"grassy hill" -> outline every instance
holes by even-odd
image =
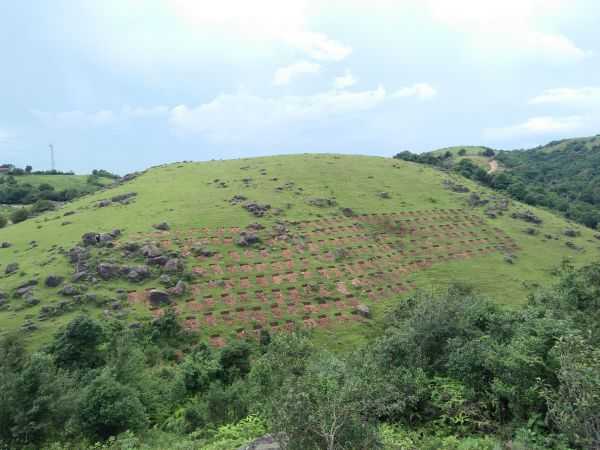
[[[15,206],[26,204],[33,204],[39,200],[48,200],[64,202],[83,195],[94,192],[114,182],[114,176],[97,176],[66,174],[34,174],[21,173],[17,175],[9,174],[0,174],[0,214],[4,212],[10,212],[10,205]]]
[[[582,138],[565,139],[527,150],[494,150],[481,147],[452,147],[418,155],[407,152],[399,153],[396,158],[430,165],[455,172],[494,188],[530,205],[549,208],[573,220],[595,229],[600,223],[600,136]]]
[[[197,163],[184,163],[152,168],[127,183],[74,201],[57,210],[0,230],[0,241],[12,244],[0,250],[0,289],[5,295],[0,313],[0,331],[23,329],[33,347],[44,343],[55,330],[81,311],[96,317],[115,316],[132,323],[148,321],[163,314],[170,304],[189,327],[218,346],[238,335],[255,335],[258,330],[308,326],[316,328],[316,338],[334,348],[344,348],[377,331],[385,310],[418,287],[427,290],[455,282],[473,283],[481,292],[510,308],[523,303],[531,287],[548,280],[553,269],[566,257],[578,265],[597,259],[599,243],[592,230],[573,224],[546,211],[522,205],[459,176],[445,174],[433,168],[403,161],[374,157],[330,155],[298,155]],[[54,276],[56,287],[46,287],[47,277]],[[4,273],[15,262],[19,266],[11,274]],[[70,279],[79,270],[78,281]],[[88,245],[81,242],[87,232]]]

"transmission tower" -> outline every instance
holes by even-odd
[[[53,144],[49,144],[50,153],[51,161],[51,170],[54,171],[55,169],[55,163],[54,152],[54,148]]]

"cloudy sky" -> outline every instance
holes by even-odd
[[[332,152],[390,155],[406,149],[420,152],[450,145],[482,144],[507,149],[535,146],[557,138],[600,134],[600,3],[596,0],[36,0],[0,1],[0,160],[48,168],[48,143],[54,143],[58,168],[84,171],[100,167],[123,173],[158,163],[188,159],[203,160],[281,153]]]

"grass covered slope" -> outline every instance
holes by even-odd
[[[362,156],[294,155],[239,160],[176,164],[154,168],[121,186],[79,199],[58,210],[0,230],[0,242],[9,242],[11,247],[0,249],[0,290],[4,295],[0,315],[1,332],[22,328],[29,333],[33,346],[43,343],[53,331],[81,311],[94,316],[111,315],[132,322],[150,320],[173,306],[189,327],[218,345],[237,335],[252,335],[260,330],[304,326],[316,327],[321,338],[333,346],[347,345],[376,330],[385,310],[407,291],[460,281],[467,282],[503,304],[520,305],[533,285],[547,280],[557,261],[569,256],[577,265],[594,260],[599,250],[592,231],[569,223],[547,212],[531,208],[533,215],[522,214],[530,208],[508,201],[462,177],[448,176],[433,168],[397,160]],[[83,245],[82,236],[87,233],[109,233],[116,228],[122,232],[102,235],[106,242]],[[45,280],[52,275],[60,281],[56,287],[45,287]],[[152,225],[166,222],[168,230],[156,230]],[[84,273],[77,282],[70,280],[76,270]],[[11,274],[4,275],[8,265],[19,264]],[[75,261],[70,260],[69,251],[77,246]],[[248,209],[265,213],[257,218]],[[124,199],[117,196],[129,193],[137,195]],[[160,290],[152,299],[150,289]]]

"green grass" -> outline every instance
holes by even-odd
[[[390,213],[461,208],[482,218],[487,226],[500,227],[521,247],[513,265],[505,263],[503,253],[497,252],[468,259],[437,263],[428,269],[411,273],[398,279],[424,289],[435,289],[456,281],[463,281],[474,285],[484,294],[509,307],[516,307],[524,302],[532,284],[548,282],[552,271],[566,256],[578,265],[597,259],[599,242],[593,238],[593,232],[542,210],[531,208],[544,221],[537,236],[531,236],[522,232],[530,225],[510,217],[510,212],[526,208],[514,202],[510,211],[496,219],[485,219],[482,208],[470,210],[466,203],[467,194],[458,194],[444,189],[442,181],[449,176],[429,167],[386,158],[332,155],[294,155],[212,162],[176,164],[151,169],[138,178],[124,185],[79,199],[61,209],[0,231],[0,241],[10,241],[14,246],[0,251],[0,290],[10,293],[17,285],[31,278],[43,279],[50,274],[71,275],[72,269],[60,249],[67,250],[77,244],[82,234],[91,231],[106,232],[118,227],[125,233],[118,241],[147,238],[153,233],[152,224],[163,221],[170,222],[173,231],[164,235],[179,250],[186,245],[184,238],[200,239],[203,235],[196,228],[243,227],[257,221],[269,227],[278,221],[316,220],[340,214],[340,208],[349,207],[358,213]],[[23,300],[11,299],[11,310],[0,311],[0,330],[6,331],[19,328],[29,317],[40,328],[29,336],[32,347],[43,344],[56,329],[81,311],[102,318],[103,308],[88,305],[51,320],[37,323],[36,318],[42,306],[62,299],[57,289],[38,287],[35,292],[42,304],[22,310],[14,308]],[[328,328],[315,330],[316,338],[334,348],[351,348],[367,336],[378,332],[378,325],[384,314],[402,296],[396,296],[373,302],[366,298],[363,291],[352,290],[357,299],[370,305],[374,316],[372,321],[334,323]],[[230,205],[229,200],[237,194],[282,210],[282,214],[256,219],[238,205]],[[158,286],[156,279],[139,285],[121,281],[94,284],[89,290],[115,299],[115,289],[138,290]],[[95,208],[98,200],[134,190],[138,195],[132,204]],[[128,320],[150,320],[151,314],[144,305],[134,305],[126,310]],[[571,239],[581,250],[576,251],[567,247],[562,232],[567,227],[579,229],[582,236]],[[315,197],[336,199],[338,207],[328,208],[312,207],[306,200]],[[4,277],[4,266],[15,261],[20,263],[21,273]],[[229,336],[239,324],[217,327],[218,334]],[[455,179],[479,192],[490,192],[465,179]],[[223,291],[216,288],[209,292],[204,286],[201,295],[220,295]],[[384,256],[369,248],[363,256],[373,258]],[[187,269],[209,263],[186,260]],[[177,300],[182,313],[187,316],[186,299]],[[544,241],[544,234],[561,235],[559,240]],[[320,259],[307,262],[313,268],[326,265]],[[220,244],[211,246],[223,252],[232,247]],[[295,183],[291,189],[275,190],[289,182]],[[120,260],[120,252],[115,252],[105,257]],[[227,306],[217,305],[213,313],[218,314]],[[391,199],[381,198],[377,193],[389,192]],[[200,327],[204,336],[216,332]],[[76,213],[66,218],[62,215],[70,210]],[[226,183],[226,187],[218,187],[217,179]],[[368,225],[367,232],[381,232]],[[257,304],[254,299],[249,299],[248,307]],[[37,241],[37,248],[29,245],[31,240]],[[294,319],[284,313],[281,320]],[[349,260],[361,258],[360,251]],[[219,278],[208,274],[204,280]],[[252,182],[244,183],[243,178],[251,178]],[[283,283],[282,290],[292,285]],[[386,283],[394,280],[388,275]],[[65,219],[72,223],[63,226]]]

